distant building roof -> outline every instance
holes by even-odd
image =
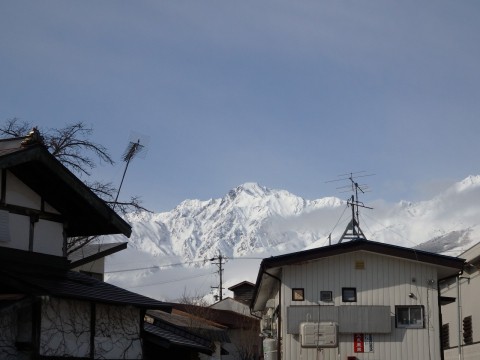
[[[172,313],[179,310],[188,313],[193,314],[204,319],[207,319],[214,322],[222,325],[231,329],[235,329],[249,327],[258,322],[258,320],[249,316],[244,315],[231,310],[216,309],[211,307],[201,307],[193,305],[172,303]]]
[[[174,346],[190,348],[202,353],[209,355],[213,354],[213,349],[211,347],[211,342],[198,336],[195,336],[184,330],[171,325],[165,322],[159,322],[155,325],[145,322],[144,327],[145,333],[144,340],[151,341],[161,346],[166,347]]]
[[[227,289],[233,291],[236,289],[240,287],[250,287],[254,288],[255,286],[256,285],[248,281],[243,281],[239,283],[232,286]]]
[[[55,209],[60,212],[60,216],[68,226],[65,230],[68,237],[115,234],[123,234],[129,238],[131,231],[131,226],[125,221],[77,177],[52,155],[44,145],[38,142],[22,144],[23,138],[13,138],[15,139],[0,140],[0,168],[9,170],[18,178],[38,194]]]

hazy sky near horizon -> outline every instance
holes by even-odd
[[[115,167],[99,166],[94,173],[98,179],[119,185],[124,167],[121,158],[132,136],[139,133],[148,151],[130,164],[120,198],[139,195],[148,209],[167,212],[183,200],[218,198],[243,182],[256,182],[271,188],[284,189],[310,200],[327,196],[349,197],[335,188],[347,183],[327,183],[341,174],[363,170],[376,175],[361,180],[373,190],[364,200],[384,199],[390,201],[425,199],[450,183],[479,173],[480,91],[480,2],[471,0],[387,1],[370,0],[300,1],[265,0],[245,1],[120,1],[39,1],[5,0],[0,3],[0,122],[14,116],[46,130],[81,121],[93,128],[93,140],[106,146],[117,163]]]

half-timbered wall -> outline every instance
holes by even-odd
[[[43,297],[42,302],[40,338],[40,355],[50,357],[63,357],[105,359],[141,359],[143,355],[140,334],[140,310],[130,306],[119,306],[87,302],[83,301]]]
[[[422,360],[431,359],[440,359],[439,327],[438,314],[437,275],[434,267],[426,264],[360,251],[330,257],[300,264],[283,267],[282,283],[282,343],[283,359],[292,359],[315,360],[319,357],[324,360],[333,359],[345,359],[349,356],[354,356],[358,359]],[[390,306],[391,333],[373,333],[373,352],[354,353],[354,335],[344,328],[339,334],[339,347],[322,349],[320,355],[316,348],[301,348],[299,334],[289,334],[287,308],[297,306],[311,306],[313,310],[305,315],[305,322],[316,322],[323,319],[314,319],[315,314],[319,314],[318,307],[329,306],[339,307],[352,306],[363,306],[372,307],[373,313],[377,305],[381,310],[385,304]],[[397,328],[395,322],[395,305],[422,305],[424,309],[424,327],[416,329]],[[356,288],[357,298],[355,302],[342,302],[342,288]],[[332,291],[333,298],[331,303],[320,302],[320,291]],[[292,300],[292,292],[294,288],[304,290],[304,301]]]
[[[48,204],[42,201],[41,197],[33,191],[17,178],[10,172],[6,170],[5,192],[2,207],[0,211],[0,246],[28,251],[32,251],[47,254],[61,256],[63,255],[64,240],[62,223],[44,219],[40,215],[39,219],[31,214],[48,214],[59,215],[59,213]]]

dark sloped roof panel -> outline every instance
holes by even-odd
[[[171,310],[171,305],[143,296],[93,278],[81,273],[68,270],[68,261],[62,257],[18,251],[13,252],[17,255],[9,259],[5,258],[12,251],[3,251],[6,249],[0,249],[0,271],[0,293],[5,285],[11,291],[16,290],[27,295],[46,295],[58,297],[120,305],[131,305],[139,308]],[[18,255],[23,252],[23,256]]]

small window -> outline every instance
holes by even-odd
[[[448,324],[443,324],[441,330],[441,339],[442,349],[446,349],[450,348],[449,335],[449,324],[447,323]]]
[[[342,288],[342,302],[356,302],[357,300],[356,288],[352,288],[348,287],[350,288]]]
[[[320,291],[320,301],[323,302],[332,302],[333,300],[333,298],[332,291]]]
[[[292,291],[292,300],[295,301],[303,301],[304,299],[304,289],[302,288],[293,288]]]
[[[468,316],[463,319],[463,337],[464,343],[468,345],[473,343],[473,339],[472,322],[472,316]]]
[[[415,305],[417,306],[396,306],[396,328],[424,328],[424,315],[423,306]]]
[[[365,268],[365,262],[362,260],[359,260],[355,261],[355,269],[360,270],[364,270]]]

